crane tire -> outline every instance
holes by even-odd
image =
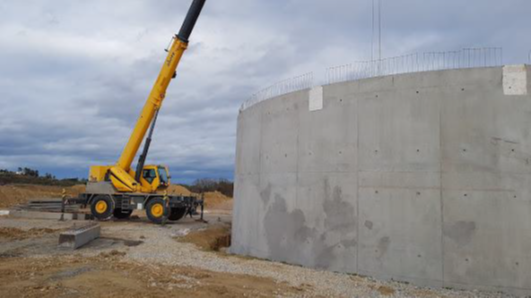
[[[149,220],[154,223],[157,224],[162,224],[165,218],[167,218],[169,214],[169,208],[167,208],[166,203],[162,198],[158,197],[157,197],[150,200],[149,201],[146,206],[146,214]]]
[[[109,196],[103,195],[99,195],[94,198],[91,203],[90,209],[92,214],[97,220],[101,220],[102,221],[110,219],[112,217],[114,210],[114,203],[113,199]]]

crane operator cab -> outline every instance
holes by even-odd
[[[168,172],[167,167],[161,166],[148,166],[144,167],[142,176],[144,180],[150,184],[153,189],[159,190],[163,190],[167,189],[170,184],[169,180],[169,176]]]

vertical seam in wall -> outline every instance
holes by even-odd
[[[262,174],[262,170],[261,168],[263,156],[262,150],[263,142],[263,128],[264,124],[263,120],[264,108],[260,107],[260,137],[259,152],[259,156],[258,177],[258,184],[257,188],[260,196],[262,191],[261,186],[262,180],[261,178]],[[260,213],[261,208],[259,206],[258,211],[258,220],[262,220]],[[267,249],[267,254],[269,254],[269,246]],[[258,206],[262,205],[259,201]],[[261,225],[260,224],[259,222],[257,226]],[[264,206],[264,210],[266,207],[268,206]]]
[[[355,109],[356,109],[356,163],[356,214],[357,239],[356,256],[356,273],[360,272],[358,266],[359,262],[359,258],[360,242],[361,244],[360,237],[360,220],[359,213],[360,215],[359,200],[360,200],[359,193],[359,177],[360,173],[359,168],[359,152],[360,142],[359,138],[360,134],[359,135],[360,130],[359,125],[360,125],[359,116],[359,101],[357,97],[354,100],[356,105]]]
[[[445,261],[444,238],[444,214],[443,191],[443,155],[444,157],[443,148],[443,134],[442,117],[443,103],[442,99],[439,99],[439,155],[440,153],[439,160],[439,168],[440,176],[439,174],[440,200],[440,210],[441,214],[440,218],[441,222],[441,238],[440,242],[441,248],[441,283],[444,288],[445,283],[444,276],[445,270],[444,265]]]
[[[296,162],[296,168],[295,173],[296,177],[295,190],[295,205],[298,209],[299,207],[299,199],[298,195],[299,183],[299,169],[300,149],[299,145],[300,135],[300,123],[301,113],[306,111],[305,109],[301,109],[299,105],[299,107],[297,111],[297,128],[296,137],[297,135],[296,142],[296,153],[295,153],[297,157]],[[308,91],[308,98],[307,102],[309,103],[310,91]]]

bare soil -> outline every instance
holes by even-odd
[[[29,201],[39,199],[44,199],[61,198],[63,189],[65,189],[68,196],[72,197],[76,197],[85,190],[85,186],[81,185],[78,185],[70,187],[35,185],[14,184],[12,185],[0,185],[0,208],[7,208],[26,203]]]
[[[32,228],[28,230],[24,230],[16,228],[8,227],[0,227],[0,239],[16,240],[20,240],[30,238],[38,237],[43,235],[57,232],[58,230],[46,228]]]
[[[125,253],[114,251],[110,253],[103,253],[94,257],[70,256],[42,258],[14,258],[0,259],[0,288],[2,297],[221,297],[241,297],[248,295],[255,297],[271,297],[279,293],[296,293],[296,288],[283,284],[278,284],[272,279],[243,275],[220,273],[187,267],[137,264],[123,261]]]

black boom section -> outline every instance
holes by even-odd
[[[177,37],[182,41],[187,43],[191,34],[200,15],[206,0],[194,0],[189,10],[186,18]]]
[[[156,123],[158,116],[159,110],[157,110],[154,117],[153,121],[151,125],[149,133],[144,145],[143,151],[140,156],[139,159],[136,170],[135,179],[138,183],[141,183],[140,177],[141,179],[142,175],[142,174],[145,162],[146,161],[152,139],[152,137]]]

